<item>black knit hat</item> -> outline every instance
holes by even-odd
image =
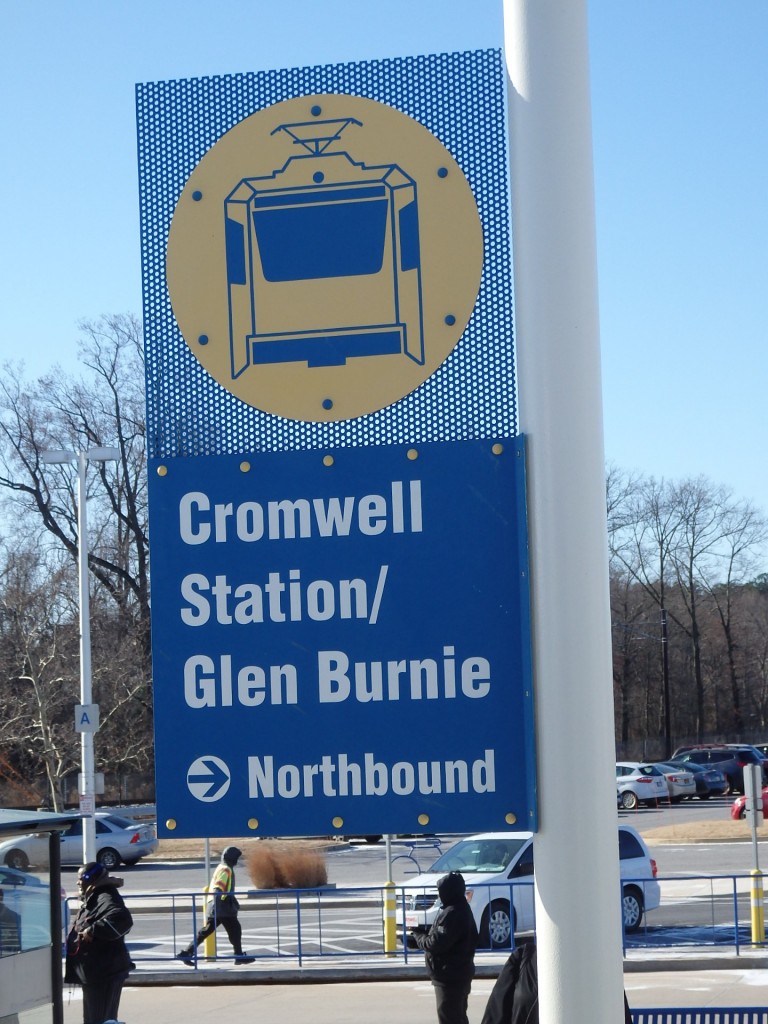
[[[242,855],[242,851],[238,848],[234,846],[229,846],[222,852],[222,860],[227,864],[232,867],[236,865],[238,860]]]
[[[91,886],[108,874],[107,868],[97,862],[88,862],[79,870],[79,880],[86,886]]]

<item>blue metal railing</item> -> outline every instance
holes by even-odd
[[[690,1008],[651,1008],[632,1010],[633,1024],[768,1024],[768,1007],[718,1007]]]
[[[239,893],[243,942],[248,954],[263,960],[292,958],[300,962],[315,958],[400,957],[406,964],[414,951],[400,941],[396,950],[385,950],[384,911],[384,887],[373,887],[260,890]],[[750,874],[673,876],[656,879],[662,893],[659,908],[646,911],[639,930],[624,935],[624,951],[721,946],[734,948],[738,954],[744,946],[765,948],[765,940],[753,941],[750,923]],[[204,893],[139,893],[123,890],[135,921],[128,940],[132,958],[137,964],[170,961],[196,934],[205,916]],[[502,892],[513,907],[533,905],[533,882],[529,880],[475,888],[485,903],[501,901]],[[404,922],[413,914],[409,899],[414,890],[406,884],[396,887],[397,929],[402,939]],[[218,928],[216,963],[232,963],[235,957],[223,928]],[[193,965],[210,966],[201,946]],[[649,880],[622,879],[622,885],[632,884],[642,889]],[[496,953],[513,947],[513,935],[507,945],[494,948]],[[485,888],[494,891],[487,895],[481,892]]]

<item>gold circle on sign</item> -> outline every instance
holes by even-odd
[[[167,247],[167,281],[174,314],[185,341],[202,366],[228,391],[261,410],[297,420],[330,421],[352,418],[384,408],[416,389],[441,365],[462,337],[478,297],[483,257],[482,229],[474,197],[462,170],[441,142],[419,122],[383,103],[350,95],[315,95],[283,101],[251,115],[225,133],[201,159],[185,185],[174,212]]]

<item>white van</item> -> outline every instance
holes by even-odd
[[[437,880],[449,871],[460,871],[466,881],[467,895],[479,932],[479,948],[510,948],[512,933],[532,932],[535,927],[534,907],[533,864],[534,833],[528,832],[499,832],[474,835],[458,841],[432,865],[428,872],[417,876],[398,890],[396,917],[399,935],[407,941],[407,932],[415,928],[429,928],[441,907],[437,895]],[[640,835],[630,826],[620,825],[618,829],[624,931],[633,932],[639,929],[644,912],[659,907],[660,887],[656,880],[657,867]]]

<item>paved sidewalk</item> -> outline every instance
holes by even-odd
[[[435,1003],[431,986],[426,980],[390,981],[326,984],[308,983],[253,985],[245,978],[236,986],[125,988],[119,1018],[129,1024],[200,1024],[207,1021],[230,1024],[377,1024],[435,1024]],[[741,970],[691,971],[625,975],[625,985],[630,1006],[768,1006],[768,970],[761,967]],[[480,1022],[494,979],[475,979],[469,1006],[470,1024]],[[65,1024],[82,1024],[81,992],[65,990]]]

